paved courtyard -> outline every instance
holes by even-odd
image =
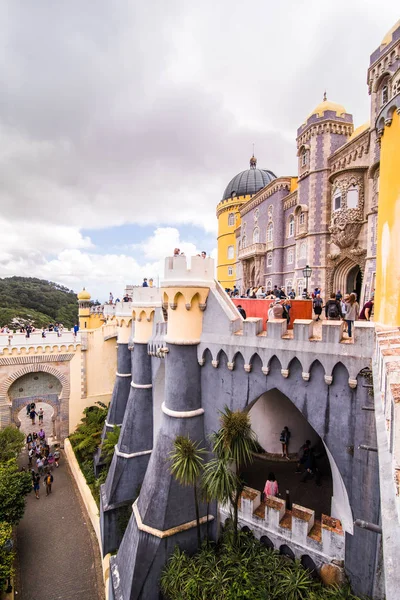
[[[36,499],[33,492],[27,496],[25,515],[17,528],[17,542],[18,570],[15,585],[16,600],[104,600],[104,595],[102,587],[100,554],[97,542],[69,469],[62,454],[59,468],[53,471],[54,481],[52,494],[47,497],[42,482],[40,489],[40,500]],[[38,424],[33,428],[24,408],[20,413],[21,429],[25,433],[39,430]],[[51,419],[52,409],[49,405],[42,403],[45,415],[44,428],[45,432],[51,431]],[[27,454],[24,450],[20,458],[20,465],[28,466]]]

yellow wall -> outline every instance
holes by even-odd
[[[400,326],[400,304],[399,300],[400,278],[400,133],[400,115],[395,112],[390,127],[385,127],[381,142],[380,174],[379,195],[377,265],[375,304],[375,321],[385,325]]]
[[[103,330],[100,328],[87,332],[86,369],[87,397],[88,405],[94,404],[97,400],[107,403],[111,398],[117,367],[117,357],[116,338],[112,338],[108,340],[104,341]]]
[[[236,243],[235,229],[240,225],[240,216],[239,212],[240,206],[249,200],[251,195],[237,197],[220,202],[217,207],[218,227],[218,241],[217,278],[223,287],[232,288],[235,283],[237,275],[235,263],[237,262]],[[236,215],[235,223],[231,226],[227,225],[229,216],[232,212]],[[234,248],[234,259],[228,259],[228,248],[231,244]],[[233,272],[232,276],[228,276],[228,267],[233,266]]]
[[[74,431],[79,423],[83,415],[83,409],[93,403],[81,398],[81,348],[79,345],[74,355],[74,356],[70,362],[70,390],[69,413],[69,431],[70,433]]]

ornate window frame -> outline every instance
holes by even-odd
[[[272,266],[273,257],[272,252],[268,252],[266,256],[266,264],[267,268],[271,268]]]
[[[234,226],[235,224],[235,214],[232,212],[231,211],[228,215],[228,226]]]

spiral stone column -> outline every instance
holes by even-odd
[[[115,550],[121,541],[123,531],[121,525],[126,510],[138,495],[148,464],[153,446],[153,407],[151,358],[148,353],[147,345],[152,333],[156,305],[160,306],[159,291],[152,288],[138,288],[133,291],[132,314],[135,326],[135,331],[133,339],[132,362],[131,366],[132,378],[128,385],[129,395],[118,443],[115,448],[114,454],[106,482],[101,488],[101,524],[103,551],[104,555]]]
[[[163,305],[168,311],[168,330],[166,340],[168,351],[165,360],[165,400],[162,406],[162,423],[150,459],[139,496],[133,505],[133,513],[116,557],[110,559],[110,598],[117,600],[158,600],[159,580],[163,566],[177,543],[183,549],[192,552],[196,549],[197,539],[193,489],[179,485],[170,472],[170,455],[177,435],[188,436],[192,440],[204,445],[203,409],[201,403],[200,367],[197,358],[197,345],[200,341],[202,329],[202,317],[210,287],[214,285],[213,276],[214,268],[212,259],[192,258],[191,270],[187,269],[185,256],[166,259],[165,278],[163,282]],[[204,535],[208,517],[204,506],[200,506],[202,534]]]

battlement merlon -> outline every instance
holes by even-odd
[[[215,271],[214,260],[211,258],[203,258],[200,256],[195,256],[191,257],[191,265],[189,269],[186,256],[178,255],[180,256],[168,257],[165,260],[165,264],[164,277],[160,285],[162,288],[171,287],[201,287],[212,288],[216,285],[214,277]]]

